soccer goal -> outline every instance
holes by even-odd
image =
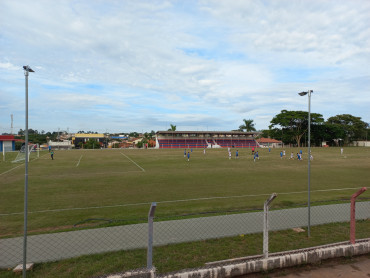
[[[27,149],[25,145],[22,145],[22,146],[16,158],[12,162],[12,163],[16,163],[25,161],[26,153],[27,150],[28,152],[28,162],[32,151],[37,151],[38,153],[38,158],[39,156],[39,149],[37,145],[35,144],[29,144]]]

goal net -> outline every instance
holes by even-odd
[[[25,145],[22,145],[22,146],[16,158],[11,162],[13,163],[24,162],[26,157],[26,151],[28,151],[28,161],[31,155],[32,151],[35,151],[37,149],[37,145],[36,144],[32,144],[27,146],[29,147],[27,149]]]

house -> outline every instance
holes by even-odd
[[[276,140],[277,139],[265,138],[259,138],[261,139],[256,139],[256,140],[261,147],[264,147],[281,148],[283,144],[282,141]]]
[[[71,140],[65,140],[61,142],[59,141],[54,142],[50,140],[48,142],[48,146],[52,147],[50,148],[52,149],[56,149],[61,150],[59,149],[64,149],[69,150],[67,149],[72,149],[73,146],[72,145]]]
[[[3,151],[7,152],[11,151],[15,151],[15,142],[18,141],[23,141],[20,139],[15,139],[13,135],[0,135],[0,152],[4,152]]]

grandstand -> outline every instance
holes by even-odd
[[[156,134],[156,148],[226,148],[224,147],[246,148],[259,147],[259,145],[254,138],[260,133],[256,132],[228,131],[158,131]]]

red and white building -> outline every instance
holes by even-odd
[[[283,145],[282,141],[276,140],[277,139],[265,138],[259,138],[261,139],[256,139],[256,140],[261,147],[281,148]]]
[[[18,141],[23,141],[19,139],[15,139],[13,135],[0,135],[0,152],[4,152],[3,151],[7,152],[11,151],[15,151],[15,142]]]

